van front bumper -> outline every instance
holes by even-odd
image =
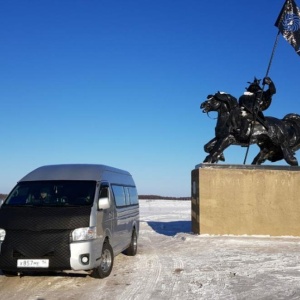
[[[100,265],[100,261],[102,250],[103,241],[99,239],[93,239],[93,240],[74,242],[70,244],[70,263],[71,269],[75,271],[78,270],[90,270]]]

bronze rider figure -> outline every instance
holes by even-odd
[[[262,112],[267,109],[270,105],[272,101],[272,97],[276,92],[276,88],[273,82],[268,76],[263,79],[263,85],[269,85],[268,89],[264,92],[260,85],[260,80],[254,78],[254,82],[247,82],[250,84],[244,93],[239,99],[239,103],[241,116],[240,133],[240,137],[245,140],[249,140],[251,129],[251,124],[254,119],[263,125],[267,130],[268,125]]]

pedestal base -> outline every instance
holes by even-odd
[[[209,164],[201,164],[192,171],[192,232],[199,234],[211,234],[256,235],[287,236],[300,236],[300,168],[296,167],[263,166],[227,165]]]

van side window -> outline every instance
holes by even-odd
[[[137,191],[135,187],[128,187],[130,198],[130,202],[132,205],[137,204],[138,204],[138,196]]]
[[[126,205],[124,189],[123,186],[117,185],[112,185],[112,188],[115,200],[116,206],[124,206]]]
[[[130,196],[128,187],[124,187],[125,193],[125,195],[126,205],[130,205],[131,204],[130,201]]]
[[[115,200],[116,205],[117,207],[124,206],[134,205],[138,205],[138,196],[136,188],[131,186],[111,185],[113,192]]]

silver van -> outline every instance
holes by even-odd
[[[37,271],[85,271],[93,277],[102,278],[109,276],[113,266],[114,257],[122,252],[134,256],[137,252],[137,242],[139,231],[139,207],[137,190],[132,176],[126,171],[103,165],[75,164],[53,165],[40,167],[28,174],[19,181],[3,203],[0,209],[0,268],[4,275],[15,275],[21,273]]]

